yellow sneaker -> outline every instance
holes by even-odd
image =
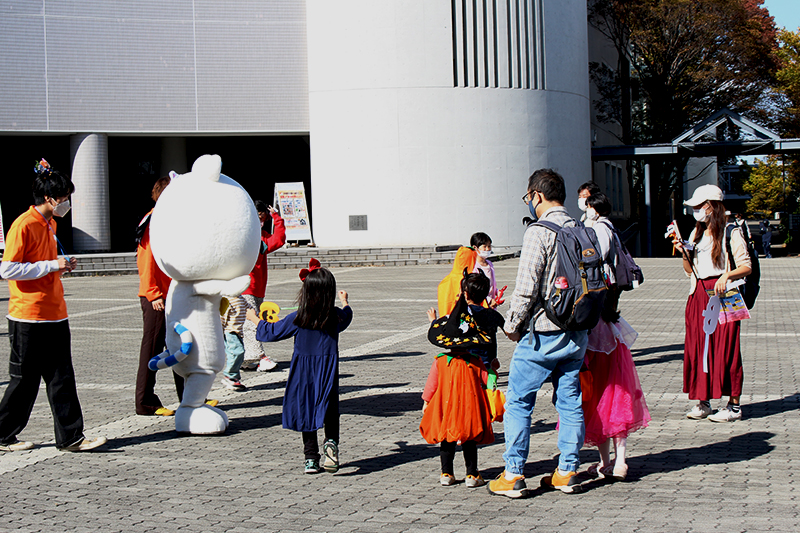
[[[219,403],[219,401],[215,399],[206,399],[205,404],[210,406],[212,407],[216,407]]]
[[[551,475],[545,476],[541,479],[541,486],[545,488],[557,489],[565,493],[576,493],[581,492],[582,488],[577,476],[577,472],[569,472],[565,475],[560,475],[558,468]]]
[[[152,414],[155,416],[166,416],[164,417],[174,416],[175,412],[175,411],[172,410],[165,407],[160,407]]]
[[[505,478],[505,472],[502,472],[498,477],[487,484],[487,490],[493,494],[506,496],[510,498],[519,498],[526,497],[529,493],[524,477],[525,476],[519,475],[510,481]]]

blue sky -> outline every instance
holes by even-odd
[[[775,19],[776,26],[780,28],[782,27],[792,31],[797,31],[800,26],[800,2],[797,0],[765,0],[764,5]]]

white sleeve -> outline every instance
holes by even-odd
[[[50,273],[58,271],[59,269],[57,260],[49,260],[45,261],[40,261],[32,263],[25,263],[6,261],[0,262],[0,277],[10,280],[33,280],[41,278]]]

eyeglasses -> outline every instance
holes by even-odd
[[[528,205],[532,199],[532,195],[536,193],[538,191],[530,191],[523,195],[522,200],[524,204]]]

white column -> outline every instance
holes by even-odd
[[[72,197],[73,248],[78,252],[101,252],[110,250],[110,212],[108,154],[108,139],[107,134],[83,133],[70,136],[70,147],[72,166],[71,178],[75,186],[75,192]]]

